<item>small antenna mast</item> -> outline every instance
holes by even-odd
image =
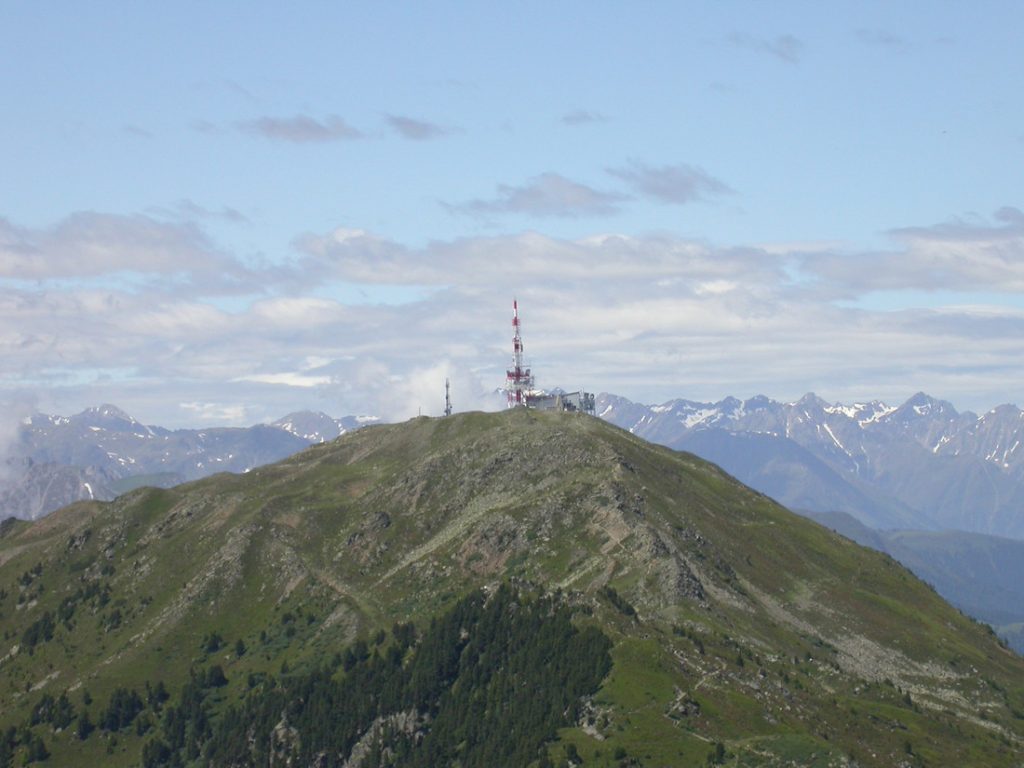
[[[506,387],[509,408],[526,406],[528,392],[533,389],[534,381],[530,369],[524,366],[523,359],[523,346],[521,336],[517,300],[513,299],[513,352],[512,367],[507,370]]]
[[[445,405],[444,414],[446,417],[452,415],[452,407],[450,393],[450,382],[448,378],[446,378],[445,383]]]

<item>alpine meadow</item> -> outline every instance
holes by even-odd
[[[3,660],[5,754],[49,755],[51,765],[559,765],[569,761],[586,765],[1016,765],[1024,732],[1024,663],[985,626],[963,616],[896,562],[799,517],[697,458],[651,444],[590,416],[515,409],[369,427],[244,475],[221,475],[165,490],[139,489],[108,503],[78,503],[34,523],[7,523],[1,543],[4,627],[15,648]]]

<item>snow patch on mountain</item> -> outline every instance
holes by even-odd
[[[70,417],[38,414],[18,419],[16,437],[11,443],[10,454],[0,458],[0,517],[14,516],[33,519],[67,504],[83,499],[110,500],[125,490],[142,485],[167,486],[207,476],[214,472],[241,472],[288,457],[311,444],[332,440],[344,433],[380,421],[374,416],[347,416],[340,419],[309,412],[290,414],[278,425],[257,425],[247,428],[228,428],[167,430],[161,427],[144,425],[120,409],[109,404],[90,408]]]

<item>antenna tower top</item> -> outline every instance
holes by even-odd
[[[529,368],[525,367],[523,361],[523,349],[517,300],[513,299],[513,352],[512,367],[507,370],[506,386],[509,408],[526,406],[526,395],[534,387],[534,380]]]

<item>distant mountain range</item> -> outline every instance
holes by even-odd
[[[37,518],[74,501],[93,499],[109,500],[126,491],[144,485],[167,487],[223,471],[238,473],[287,457],[312,444],[326,442],[378,419],[374,417],[347,417],[336,419],[319,412],[294,412],[271,424],[250,427],[170,430],[143,424],[113,405],[102,405],[70,417],[36,414],[23,423],[15,443],[7,447],[7,461],[0,478],[0,517]]]
[[[1024,653],[1024,570],[1024,437],[1024,411],[1006,404],[984,414],[960,413],[950,404],[919,392],[897,408],[878,401],[850,405],[830,404],[810,393],[794,403],[781,403],[762,396],[743,401],[730,397],[713,404],[677,399],[658,405],[643,405],[609,393],[597,396],[597,414],[647,440],[692,453],[715,463],[746,484],[862,544],[892,555],[959,608],[993,625],[1018,652]]]
[[[830,404],[810,393],[794,403],[781,403],[762,396],[743,401],[731,397],[712,404],[676,399],[659,405],[642,405],[609,393],[597,396],[597,414],[647,440],[695,453],[718,464],[740,480],[794,509],[849,513],[871,528],[955,529],[1024,539],[1024,411],[1006,404],[979,416],[970,412],[958,413],[950,403],[919,393],[895,408],[878,401],[850,405]]]
[[[919,393],[895,408],[878,401],[850,405],[830,404],[811,393],[790,404],[759,396],[743,401],[730,397],[714,403],[675,399],[659,405],[643,405],[611,393],[597,396],[598,416],[647,440],[694,453],[717,464],[743,482],[795,510],[848,513],[873,529],[961,530],[1024,539],[1024,411],[1006,404],[980,416],[970,412],[958,413],[950,403]],[[166,487],[221,471],[240,472],[284,458],[311,444],[327,442],[378,418],[347,416],[338,420],[323,413],[297,412],[269,424],[249,427],[171,430],[144,425],[114,406],[104,405],[70,417],[37,414],[25,422],[0,474],[0,515],[34,519],[76,499],[108,499],[142,484]]]

